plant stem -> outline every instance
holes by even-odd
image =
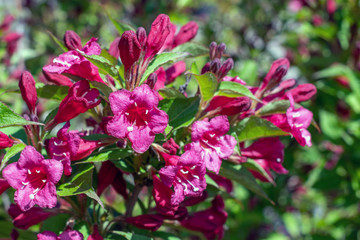
[[[125,217],[131,217],[132,215],[133,210],[135,205],[138,198],[138,196],[142,189],[142,186],[138,184],[136,184],[134,188],[131,196],[128,201],[126,205],[126,210]]]

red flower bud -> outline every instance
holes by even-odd
[[[37,101],[37,94],[35,86],[35,81],[30,72],[26,71],[24,71],[21,76],[19,83],[19,87],[21,92],[22,97],[26,103],[31,113],[35,113],[35,109]]]
[[[44,76],[47,81],[56,85],[60,85],[67,86],[71,87],[73,84],[73,82],[67,77],[63,75],[55,73],[51,73],[44,70],[42,70]]]
[[[228,58],[223,64],[220,68],[219,71],[219,77],[220,79],[227,75],[228,72],[234,67],[234,63],[232,59],[233,58]]]
[[[124,65],[125,69],[125,72],[127,72],[135,62],[139,59],[141,51],[141,46],[134,31],[128,30],[123,33],[120,39],[118,47],[120,52],[120,56],[121,60]]]
[[[210,71],[214,73],[217,73],[220,68],[221,64],[220,60],[217,58],[215,59],[214,60],[210,62]]]
[[[139,42],[141,47],[145,47],[144,46],[146,43],[147,38],[146,31],[143,27],[139,27],[136,32],[137,38]]]
[[[146,82],[147,85],[152,89],[154,89],[155,85],[157,81],[157,73],[153,72],[155,73],[151,73],[148,78]]]
[[[97,98],[99,94],[98,90],[94,88],[90,88],[89,82],[83,80],[76,83],[69,89],[68,94],[62,101],[60,104],[58,112],[54,119],[55,123],[59,123],[63,122],[68,121],[82,113],[86,112],[87,110],[92,108],[98,105],[101,101]]]
[[[210,51],[210,59],[212,60],[214,59],[216,55],[217,43],[215,42],[211,42],[210,47],[209,45]]]
[[[218,58],[221,58],[223,54],[226,49],[226,47],[225,43],[222,43],[218,45],[216,51],[216,56],[214,57]]]
[[[64,42],[66,47],[70,50],[82,49],[82,46],[81,39],[78,34],[73,31],[69,30],[65,32],[64,38]]]
[[[164,44],[170,32],[170,20],[168,16],[164,14],[160,14],[154,21],[152,24],[150,32],[147,39],[146,48],[146,53],[144,59],[150,58],[150,59],[154,57],[157,54]]]
[[[10,186],[7,181],[6,179],[0,178],[0,195],[8,189],[10,188]]]
[[[173,44],[173,48],[177,46],[187,42],[194,38],[196,35],[198,30],[198,26],[196,22],[191,21],[189,22],[183,26],[181,28],[179,32],[175,37]]]
[[[265,77],[260,87],[260,90],[262,90],[266,88],[271,89],[269,88],[273,87],[281,81],[282,77],[284,77],[286,74],[289,68],[290,64],[287,58],[282,58],[273,62],[269,71]]]
[[[299,103],[300,102],[309,100],[311,97],[315,95],[317,91],[316,87],[312,84],[301,84],[295,88],[288,91],[293,97],[295,102]]]
[[[166,80],[165,84],[169,84],[171,83],[186,70],[186,65],[184,61],[180,61],[174,64],[165,71],[166,75]]]
[[[4,18],[0,26],[0,30],[5,31],[9,30],[11,24],[14,20],[15,19],[12,15],[8,14],[4,17]]]
[[[12,146],[14,141],[7,136],[7,135],[2,132],[0,132],[0,149],[4,149],[5,148],[10,147]]]
[[[139,228],[155,231],[163,224],[163,220],[164,218],[162,216],[154,214],[143,214],[145,215],[141,215],[134,217],[130,217],[126,218],[126,222],[130,223]]]

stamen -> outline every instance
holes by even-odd
[[[36,173],[40,173],[40,170],[36,170]]]
[[[192,170],[194,170],[196,167],[196,165],[195,165],[190,168]]]
[[[199,191],[199,188],[195,187],[188,179],[187,181],[193,188],[194,193],[195,192]]]
[[[295,124],[294,123],[295,127],[299,128],[303,126],[303,124]]]
[[[182,172],[184,174],[188,174],[189,172],[190,171],[185,171],[182,169],[179,171]]]
[[[149,110],[146,110],[145,114],[148,114]]]
[[[54,141],[54,145],[56,146],[60,146],[58,145],[63,146],[67,144],[62,141],[59,142],[61,143],[56,143],[58,142]]]
[[[61,156],[67,156],[65,152],[64,152],[60,154],[54,153],[53,154],[53,155],[58,157]]]
[[[148,122],[146,121],[144,121],[147,126],[148,124]]]
[[[211,136],[212,138],[216,135],[214,134],[210,134],[210,138]]]
[[[293,118],[296,118],[301,116],[300,112],[297,112],[292,114]]]
[[[125,115],[129,115],[129,113],[127,112],[125,112]]]
[[[55,59],[54,58],[53,63],[58,63],[66,66],[69,67],[71,66],[71,64],[57,59]]]
[[[46,181],[46,179],[43,179],[42,182],[45,183]]]
[[[282,161],[280,160],[282,159],[278,158],[275,160],[279,163]]]
[[[134,103],[134,104],[137,108],[137,103],[135,102]]]
[[[34,199],[35,197],[35,195],[34,194],[30,194],[29,197],[30,199]]]
[[[134,127],[133,129],[133,126],[129,126],[128,128],[127,126],[127,130],[130,132],[133,131]]]
[[[84,98],[88,92],[88,91],[87,91],[82,94],[83,95],[79,97]]]
[[[181,184],[185,187],[184,192],[188,191],[187,190],[187,185],[184,183]]]
[[[29,184],[29,182],[23,182],[21,183],[25,186]]]
[[[29,168],[28,170],[28,174],[31,174],[31,172]]]
[[[199,179],[199,176],[195,175],[193,175],[194,178]]]

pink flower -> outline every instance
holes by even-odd
[[[155,231],[160,228],[163,223],[164,218],[162,216],[155,214],[145,214],[134,217],[130,217],[126,218],[126,222],[130,223],[139,228]]]
[[[68,94],[61,102],[59,106],[59,110],[54,119],[55,123],[59,123],[68,121],[82,113],[86,112],[89,109],[93,108],[98,105],[102,102],[96,98],[99,96],[99,92],[96,88],[91,88],[88,82],[84,80],[80,80],[82,81],[77,82],[69,89]]]
[[[70,127],[70,123],[68,121],[58,132],[56,137],[52,137],[49,141],[46,148],[49,156],[53,159],[60,161],[63,165],[65,175],[70,175],[72,171],[71,165],[71,161],[74,161],[82,159],[88,156],[96,149],[103,145],[98,141],[94,141],[86,140],[81,138],[81,134],[76,130],[68,131]]]
[[[41,233],[37,234],[37,239],[40,240],[83,240],[83,236],[79,231],[69,229],[65,231],[58,236],[53,232],[49,231],[45,231]]]
[[[173,193],[172,189],[166,185],[154,174],[153,175],[153,189],[152,193],[156,204],[156,208],[158,212],[164,215],[169,216],[173,216],[178,209],[179,205],[177,204],[173,204],[171,200],[172,199]]]
[[[132,144],[132,147],[136,152],[141,153],[145,152],[151,145],[155,138],[155,134],[162,133],[166,128],[168,121],[167,113],[157,108],[159,100],[153,90],[152,91],[148,85],[144,84],[134,89],[133,93],[124,89],[111,93],[109,97],[110,105],[115,117],[107,124],[107,131],[113,136],[119,138],[128,138]]]
[[[196,22],[191,21],[186,24],[182,26],[178,33],[174,38],[173,46],[171,47],[175,48],[177,46],[187,42],[194,38],[196,35],[198,30],[198,26]]]
[[[62,175],[63,167],[61,163],[53,159],[45,159],[33,146],[27,146],[21,153],[19,160],[17,162],[9,164],[3,171],[3,176],[8,182],[10,186],[16,189],[14,200],[19,206],[22,211],[26,211],[33,207],[36,204],[43,208],[52,208],[56,205],[57,199],[55,184],[59,181]]]
[[[205,235],[207,239],[222,239],[224,235],[224,229],[223,225],[225,224],[228,214],[224,209],[224,202],[222,198],[218,195],[213,199],[211,207],[205,210],[193,213],[193,214],[188,216],[185,220],[181,221],[181,225],[188,229],[201,232]]]
[[[234,137],[229,135],[225,135],[229,130],[230,126],[228,120],[226,116],[217,116],[209,121],[207,118],[201,121],[195,122],[192,127],[192,139],[193,143],[189,144],[195,148],[200,149],[201,155],[203,160],[205,161],[206,167],[208,170],[213,171],[218,174],[220,169],[221,163],[221,159],[226,159],[232,154],[234,149],[237,142]],[[185,146],[185,150],[188,150],[189,145]]]
[[[206,183],[205,176],[206,170],[202,160],[200,156],[200,153],[195,150],[197,149],[191,149],[180,156],[179,160],[176,165],[170,165],[166,166],[159,171],[160,176],[163,183],[169,188],[173,185],[174,191],[171,197],[171,205],[179,205],[183,201],[185,197],[200,196],[206,187]]]
[[[42,68],[44,71],[52,73],[59,73],[57,74],[67,73],[79,77],[92,81],[96,81],[104,83],[99,74],[98,68],[79,53],[75,50],[71,50],[58,56],[58,57],[54,59],[52,63]],[[96,42],[98,38],[91,38],[85,45],[81,50],[83,52],[88,55],[100,55],[101,51],[100,45]]]
[[[15,142],[4,133],[0,131],[0,149],[5,149],[3,148],[11,147],[13,144]]]

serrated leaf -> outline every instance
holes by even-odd
[[[219,88],[217,92],[216,91],[216,95],[220,96],[224,96],[233,98],[238,97],[245,96],[258,102],[261,102],[261,100],[257,99],[251,92],[247,87],[241,84],[236,82],[226,81],[222,81],[219,86]]]
[[[38,97],[42,98],[58,100],[63,100],[68,93],[69,87],[67,86],[50,85],[46,85],[36,89]]]
[[[185,96],[176,89],[174,88],[162,88],[164,89],[159,89],[158,91],[161,96],[166,99],[179,98],[185,98]]]
[[[85,193],[92,189],[92,178],[94,165],[90,164],[85,164],[83,165],[78,165],[78,166],[77,170],[72,173],[72,177],[63,184],[58,187],[57,190],[57,195],[61,197],[68,196],[76,195],[80,194]]]
[[[107,74],[108,74],[114,77],[117,77],[117,70],[115,67],[109,60],[102,56],[96,55],[88,55],[83,52],[84,51],[78,50],[77,50],[78,52],[92,63],[99,68],[99,72],[106,75]]]
[[[227,163],[223,162],[219,175],[223,176],[229,179],[241,184],[242,185],[246,188],[258,195],[266,199],[272,203],[273,205],[274,203],[273,202],[267,195],[252,175],[245,167],[241,167],[240,165],[234,165]]]
[[[105,12],[109,19],[112,23],[118,32],[120,36],[124,33],[122,32],[128,31],[126,30],[131,30],[136,31],[133,27],[129,25],[124,23],[118,22],[110,15],[108,11],[105,10]]]
[[[162,65],[171,61],[174,61],[180,58],[182,58],[188,55],[188,53],[170,52],[164,52],[166,53],[157,54],[154,59],[149,65],[142,77],[140,83],[141,84],[147,79],[149,75],[155,71],[156,69]]]
[[[104,152],[100,152],[92,155],[85,160],[78,162],[75,163],[78,164],[90,163],[99,162],[103,162],[109,160],[116,160],[124,158],[132,155],[133,153],[133,151],[128,149],[115,149],[117,150],[112,149]]]
[[[22,151],[26,146],[25,144],[21,143],[14,145],[8,149],[1,162],[0,168],[0,172],[2,171],[8,161],[14,156],[18,153]]]
[[[12,111],[11,109],[1,102],[0,103],[0,128],[12,126],[34,125],[43,125],[42,123],[29,121],[26,120],[17,114]]]
[[[195,78],[199,85],[201,96],[204,101],[207,101],[211,99],[214,95],[219,85],[216,78],[213,73],[208,72],[207,73],[200,75],[193,74],[192,76]]]
[[[168,125],[173,127],[175,129],[185,126],[188,126],[194,119],[199,107],[200,100],[197,96],[192,98],[185,98],[165,99],[161,101],[160,100],[159,107],[160,109],[165,111],[168,115],[169,116],[169,120]]]
[[[264,137],[270,137],[279,136],[290,135],[277,127],[269,121],[255,116],[251,116],[251,117],[243,119],[241,122],[239,122],[233,130],[237,133],[238,138],[239,142],[241,142],[247,140],[252,140]]]
[[[279,101],[273,101],[263,106],[260,110],[259,115],[263,116],[275,114],[281,114],[286,113],[287,110],[290,106],[290,102],[287,100],[281,100]]]
[[[182,44],[173,49],[173,52],[186,52],[190,54],[193,57],[204,55],[208,55],[209,53],[209,48],[197,43],[192,42],[188,42],[183,44]]]
[[[59,47],[65,52],[69,51],[68,50],[64,44],[63,45],[62,41],[59,40],[54,34],[49,31],[46,32],[50,35],[49,36],[53,39],[54,42],[55,40],[56,45],[57,43]]]

